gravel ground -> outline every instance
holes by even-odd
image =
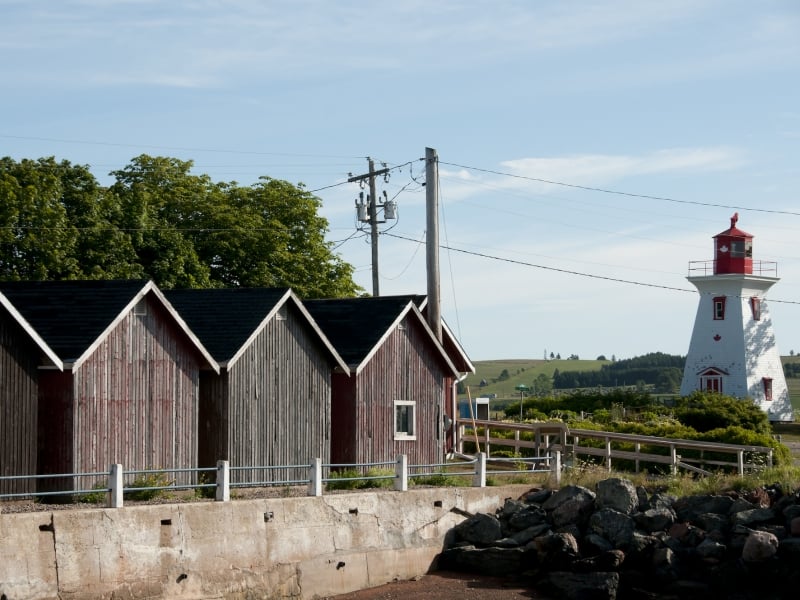
[[[531,589],[522,581],[510,579],[441,571],[432,573],[414,580],[397,582],[333,597],[333,600],[407,600],[411,599],[430,600],[516,600],[528,599],[551,600],[552,596],[545,596]]]

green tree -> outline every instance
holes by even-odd
[[[553,388],[553,384],[552,377],[547,376],[545,373],[539,373],[533,382],[532,387],[535,391],[537,395],[545,395],[551,392]]]
[[[324,240],[329,223],[317,214],[322,201],[299,186],[266,177],[250,188],[231,183],[215,183],[206,175],[192,175],[192,162],[173,158],[139,155],[125,167],[111,173],[115,180],[109,188],[101,187],[87,168],[52,158],[16,161],[8,157],[0,159],[0,279],[13,280],[152,278],[160,287],[228,287],[239,286],[292,287],[301,297],[346,297],[363,292],[352,280],[353,267],[333,253],[332,245]]]
[[[82,233],[71,220],[64,202],[64,197],[76,197],[84,193],[79,182],[84,180],[87,170],[82,167],[74,167],[67,162],[57,163],[54,158],[43,158],[35,161],[26,159],[17,162],[7,156],[0,160],[0,278],[7,280],[37,280],[78,278],[81,274],[81,267],[75,253]]]

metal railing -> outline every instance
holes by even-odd
[[[306,465],[260,466],[241,466],[231,467],[228,461],[218,461],[215,468],[150,469],[125,471],[122,464],[112,464],[107,472],[73,473],[38,475],[0,476],[0,483],[50,479],[73,479],[79,477],[94,479],[100,483],[90,488],[78,489],[71,488],[58,491],[31,491],[0,494],[0,500],[37,499],[55,496],[80,500],[105,495],[106,507],[123,508],[125,496],[140,495],[145,492],[185,490],[212,490],[215,501],[230,501],[231,488],[306,485],[308,496],[321,496],[326,485],[334,482],[390,480],[395,491],[408,491],[409,480],[427,477],[459,477],[470,476],[472,487],[486,487],[488,474],[494,475],[543,473],[555,479],[556,485],[561,485],[561,451],[555,450],[552,455],[536,460],[547,468],[529,468],[530,461],[514,461],[515,469],[494,469],[487,465],[487,453],[479,453],[471,459],[440,463],[409,465],[406,455],[399,455],[394,461],[348,464],[324,464],[320,458],[316,458]],[[247,470],[284,470],[289,469],[306,470],[306,478],[231,483],[231,472]],[[392,473],[336,475],[338,469],[372,469],[381,466]],[[196,483],[177,485],[167,477],[181,473],[194,473]],[[214,473],[214,482],[205,482],[208,473]]]
[[[716,260],[689,261],[688,274],[691,277],[710,276],[715,274],[715,268]],[[773,277],[777,277],[777,262],[771,261],[754,260],[751,262],[752,268],[749,274],[760,276]]]

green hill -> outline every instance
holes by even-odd
[[[493,398],[491,405],[493,410],[498,410],[511,402],[518,401],[520,392],[516,389],[518,385],[528,386],[528,394],[550,395],[552,390],[552,377],[557,368],[559,372],[574,371],[589,371],[600,370],[603,365],[609,365],[611,361],[560,359],[545,360],[541,359],[507,359],[501,360],[475,361],[476,373],[468,376],[462,384],[458,395],[459,399],[467,399],[467,389],[471,397],[487,396]],[[800,377],[787,376],[787,384],[794,409],[800,410]],[[800,355],[781,356],[781,364],[800,365]],[[550,380],[550,386],[537,385],[537,380],[541,375]]]

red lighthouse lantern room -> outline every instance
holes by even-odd
[[[730,220],[730,228],[714,236],[715,246],[714,274],[753,274],[752,249],[752,235],[737,228],[738,213],[734,213]]]

